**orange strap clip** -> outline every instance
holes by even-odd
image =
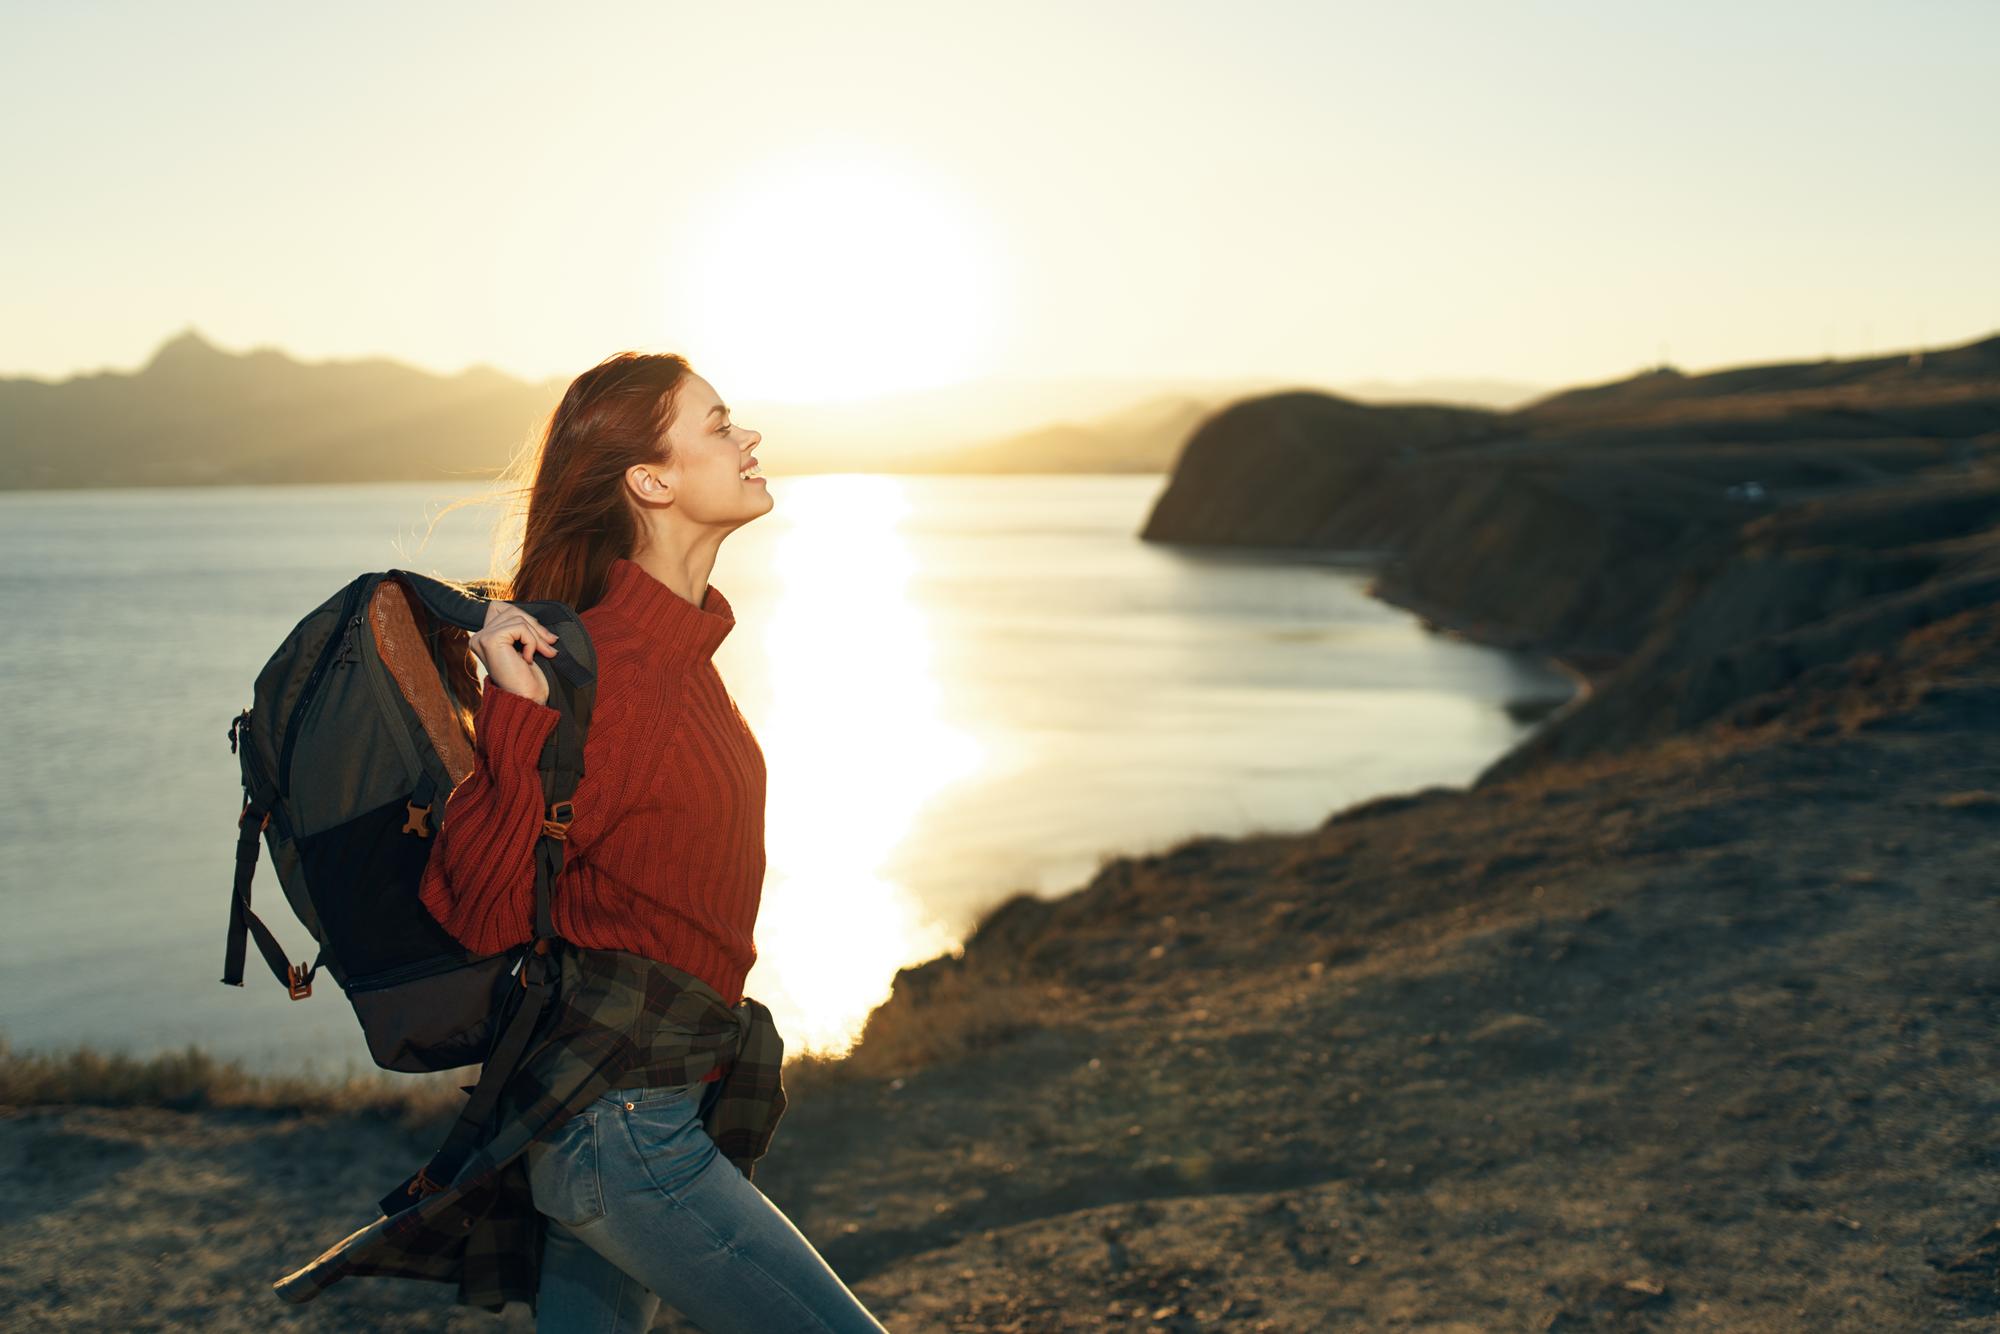
[[[427,1176],[427,1163],[410,1182],[406,1188],[406,1193],[419,1197],[442,1190],[444,1185]]]

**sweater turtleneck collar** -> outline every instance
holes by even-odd
[[[608,570],[606,592],[599,602],[646,634],[662,658],[681,663],[709,659],[734,625],[733,609],[719,588],[711,583],[707,588],[703,605],[699,608],[627,557],[616,558]]]

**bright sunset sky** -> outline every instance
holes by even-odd
[[[0,214],[0,373],[48,376],[137,364],[188,323],[232,351],[270,344],[307,359],[383,354],[446,373],[480,361],[525,376],[571,375],[618,347],[683,351],[732,398],[816,402],[1009,376],[1288,376],[1314,382],[1463,376],[1558,385],[1620,376],[1666,359],[1686,369],[1958,343],[2000,328],[1997,7],[1990,3],[1335,3],[701,4],[106,4],[7,3],[0,75],[8,204]]]

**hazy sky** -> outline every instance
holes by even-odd
[[[685,351],[718,386],[745,398],[851,396],[992,376],[1291,376],[1312,382],[1472,375],[1557,384],[1615,377],[1666,358],[1687,369],[1955,343],[2000,329],[2000,149],[2000,5],[1985,3],[1527,3],[501,4],[7,4],[0,67],[6,206],[0,213],[0,373],[46,375],[137,364],[188,323],[231,350],[272,344],[309,359],[385,354],[444,372],[482,361],[523,375],[571,375],[618,347]]]

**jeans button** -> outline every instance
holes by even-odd
[[[627,1111],[635,1110],[635,1104],[630,1101],[626,1101],[625,1106]]]

